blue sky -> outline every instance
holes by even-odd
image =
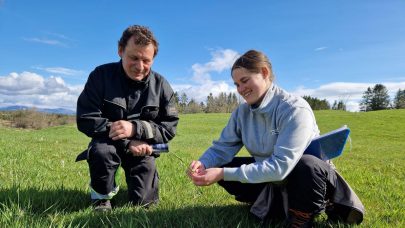
[[[152,68],[166,77],[175,90],[199,101],[204,101],[209,93],[230,92],[235,90],[229,70],[235,58],[250,49],[256,49],[265,52],[272,62],[277,84],[288,91],[300,95],[308,95],[332,101],[343,99],[351,110],[357,110],[362,93],[369,87],[382,82],[387,88],[392,99],[397,89],[405,89],[405,1],[348,0],[332,1],[237,1],[162,1],[114,1],[110,0],[68,1],[40,0],[36,1],[0,0],[0,107],[16,104],[48,108],[60,108],[75,109],[77,99],[90,72],[98,65],[119,60],[117,52],[117,42],[126,27],[137,23],[152,28],[161,46]]]

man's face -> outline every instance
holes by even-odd
[[[154,47],[152,44],[144,45],[135,45],[134,41],[132,36],[128,41],[128,42],[125,48],[119,48],[118,53],[122,60],[123,67],[125,71],[129,78],[133,80],[139,81],[145,78],[149,74],[151,66],[152,66],[154,58]]]

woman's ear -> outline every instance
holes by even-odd
[[[261,70],[261,72],[263,76],[263,78],[269,78],[270,76],[270,72],[268,68],[266,67],[262,67]]]

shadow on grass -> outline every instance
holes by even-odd
[[[211,207],[199,205],[201,206],[188,206],[179,208],[165,209],[157,207],[147,209],[136,207],[131,208],[127,206],[120,208],[115,208],[112,212],[102,213],[83,214],[74,218],[71,224],[75,226],[81,226],[85,224],[90,227],[161,227],[260,227],[260,221],[249,214],[249,208],[246,206],[232,205]]]
[[[141,207],[130,206],[127,202],[127,190],[121,191],[113,200],[114,209],[110,212],[105,213],[95,212],[91,211],[89,194],[82,190],[58,188],[50,189],[30,187],[26,188],[18,186],[8,188],[0,188],[0,214],[12,213],[24,211],[23,217],[7,220],[8,224],[20,224],[18,220],[26,219],[26,224],[29,224],[36,220],[38,224],[46,226],[50,224],[57,224],[62,226],[83,227],[195,227],[236,227],[242,225],[245,227],[255,227],[259,226],[259,221],[249,214],[249,207],[242,205],[218,206],[187,206],[179,208],[163,208],[163,206],[153,206],[148,209]],[[52,220],[56,217],[60,218],[56,220]],[[24,216],[31,217],[28,219]]]
[[[127,199],[126,190],[120,192],[113,201],[114,205],[114,209],[110,212],[105,213],[93,212],[90,207],[90,203],[89,194],[82,190],[58,188],[54,189],[26,188],[16,186],[8,189],[4,188],[0,189],[0,211],[10,211],[21,210],[27,212],[27,216],[32,216],[38,219],[39,223],[43,225],[55,224],[55,220],[51,221],[54,216],[60,217],[58,225],[62,226],[81,227],[264,227],[259,220],[249,212],[250,207],[244,204],[236,205],[189,205],[181,206],[181,198],[179,198],[179,203],[172,207],[163,205],[153,206],[148,209],[141,207],[135,207],[127,204]],[[332,224],[321,222],[317,222],[315,227],[345,227],[341,224],[337,226]],[[283,227],[278,223],[273,223],[269,227]]]
[[[94,212],[77,216],[71,221],[71,225],[77,226],[102,227],[269,227],[280,228],[286,225],[280,220],[263,222],[249,212],[251,207],[245,204],[235,205],[218,205],[212,206],[200,205],[171,208],[165,208],[157,206],[153,206],[148,209],[140,207],[134,207],[127,204],[120,207],[116,203],[113,211],[105,213],[96,213]],[[352,227],[339,223],[333,223],[326,221],[326,218],[316,219],[314,226],[315,228],[334,227]]]
[[[278,228],[285,227],[284,221],[272,221],[263,223],[257,218],[249,212],[250,207],[247,205],[237,205],[205,206],[199,205],[197,206],[187,206],[179,208],[167,209],[163,209],[158,207],[149,209],[139,208],[135,207],[131,209],[127,207],[119,208],[115,208],[112,212],[104,213],[93,213],[75,217],[70,223],[75,226],[104,227],[205,227],[269,227]],[[338,223],[331,223],[324,220],[317,220],[314,224],[314,228],[347,227],[351,226]]]
[[[25,211],[27,211],[35,215],[51,214],[56,212],[59,213],[68,213],[84,209],[89,206],[89,195],[82,190],[68,189],[61,187],[53,189],[44,189],[31,187],[25,188],[17,186],[12,187],[7,189],[2,187],[0,190],[0,208],[4,209],[8,207],[17,207]]]

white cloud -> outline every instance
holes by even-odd
[[[82,75],[86,72],[80,70],[76,70],[62,67],[33,67],[36,69],[43,70],[50,73],[59,74],[63,75],[74,76]]]
[[[216,50],[212,52],[211,51],[212,58],[210,61],[204,64],[197,63],[192,65],[193,75],[193,80],[197,83],[201,84],[209,82],[212,82],[210,72],[216,72],[220,73],[225,70],[230,68],[236,59],[239,55],[236,51],[229,49],[219,49],[221,50]]]
[[[236,59],[239,55],[236,51],[229,49],[220,49],[215,51],[211,52],[212,59],[208,62],[203,64],[199,63],[193,64],[191,68],[192,68],[193,74],[192,78],[193,84],[173,84],[173,89],[181,94],[186,93],[188,98],[192,98],[199,102],[205,102],[208,95],[211,93],[215,96],[222,92],[228,93],[231,92],[235,92],[235,87],[222,80],[212,80],[211,73],[216,72],[220,73],[231,68],[232,65]]]
[[[236,92],[236,88],[232,84],[222,80],[212,80],[211,73],[216,72],[221,72],[230,68],[239,55],[236,51],[227,49],[225,50],[218,50],[211,53],[212,57],[210,61],[204,64],[198,63],[192,65],[193,75],[193,83],[187,84],[172,84],[174,90],[178,92],[179,94],[186,93],[188,98],[192,98],[199,102],[205,102],[208,95],[211,93],[216,96],[221,92],[229,93],[230,92]],[[321,99],[327,99],[332,106],[334,101],[344,101],[348,111],[359,111],[360,107],[359,107],[364,91],[369,87],[374,87],[375,83],[360,83],[338,82],[334,82],[319,86],[318,88],[312,88],[300,87],[290,92],[302,96],[307,95]],[[393,99],[398,89],[405,89],[405,82],[400,82],[396,83],[390,82],[382,82],[381,84],[387,87],[391,99]],[[318,50],[326,49],[328,47],[322,47]]]
[[[0,106],[15,105],[20,105],[35,106],[41,108],[51,108],[60,107],[75,110],[77,98],[84,86],[68,86],[61,77],[52,76],[47,78],[35,73],[29,72],[23,72],[20,74],[16,73],[12,73],[6,76],[0,76]],[[230,68],[237,57],[239,56],[237,52],[229,49],[216,50],[211,53],[212,57],[210,61],[203,64],[197,63],[192,66],[193,74],[192,83],[188,84],[173,85],[174,90],[180,93],[185,92],[189,98],[192,98],[199,102],[205,102],[207,97],[211,92],[215,97],[221,92],[236,92],[233,85],[223,80],[211,80],[211,73],[216,72],[221,72]],[[36,67],[38,69],[57,74],[70,75],[81,73],[81,71],[60,67],[50,67],[46,68]]]
[[[322,46],[324,47],[319,47],[314,49],[314,51],[322,51],[328,48],[329,47]]]
[[[37,37],[28,37],[30,38],[25,37],[21,38],[26,41],[40,43],[48,45],[59,46],[65,47],[69,47],[68,43],[70,43],[75,40],[68,37],[63,34],[61,34],[53,32],[45,31],[46,32],[41,32],[42,34],[41,38]]]
[[[74,41],[74,40],[66,36],[66,35],[53,32],[44,32],[45,34],[50,36],[57,37],[59,39],[61,39],[70,41]]]
[[[34,73],[26,72],[19,74],[13,72],[9,76],[1,77],[0,78],[0,92],[1,94],[10,95],[27,94],[38,93],[40,90],[40,88],[44,88],[44,80],[41,76]]]
[[[60,41],[55,39],[41,38],[34,37],[32,38],[23,38],[23,40],[31,42],[41,43],[44,44],[56,46],[68,47],[68,45],[63,42]]]
[[[339,101],[340,100],[346,102],[347,109],[350,111],[359,111],[359,105],[362,99],[362,96],[365,90],[366,91],[368,87],[373,88],[377,84],[383,84],[387,89],[391,99],[393,99],[398,89],[405,89],[405,82],[399,82],[395,83],[391,82],[371,83],[359,83],[337,82],[322,85],[317,88],[310,88],[300,87],[291,92],[301,96],[307,95],[321,99],[325,99],[329,101],[331,106],[335,100]]]
[[[75,110],[77,98],[84,86],[71,86],[67,85],[62,78],[53,76],[46,78],[38,74],[30,72],[23,72],[19,74],[14,72],[6,76],[0,76],[0,106],[17,105],[34,106],[40,108],[65,108]]]

